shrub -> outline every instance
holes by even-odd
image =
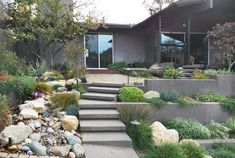
[[[222,99],[220,102],[224,108],[225,109],[229,112],[231,113],[235,112],[235,98],[229,97],[225,98],[227,99]]]
[[[138,149],[139,150],[145,150],[151,148],[153,145],[153,139],[152,130],[149,125],[148,123],[142,122],[141,121],[140,125],[136,126],[132,126],[134,125],[128,127],[127,130],[128,135],[131,137],[133,144],[134,148]]]
[[[0,110],[2,110],[9,109],[6,96],[0,94]]]
[[[141,61],[137,61],[133,62],[134,67],[141,68],[147,68],[148,67],[146,63]]]
[[[230,138],[235,138],[235,119],[229,118],[226,122],[226,124],[225,125],[229,128],[231,129],[229,133]]]
[[[16,77],[12,77],[7,83],[7,93],[9,93],[14,92],[16,96],[17,100],[17,102],[21,103],[28,99],[28,98],[32,93],[34,90],[36,85],[36,81],[31,77],[20,77],[14,76]]]
[[[12,123],[12,119],[10,113],[11,115],[10,109],[9,111],[9,107],[8,105],[6,96],[2,96],[0,93],[0,131],[2,131],[6,126],[11,124]]]
[[[223,75],[230,74],[232,73],[225,69],[214,70],[216,69],[207,69],[209,70],[205,70],[205,74],[209,76]]]
[[[49,72],[45,72],[43,75],[44,79],[47,80],[52,81],[62,79],[64,79],[64,76],[59,72],[54,70],[54,71]]]
[[[176,102],[183,106],[192,105],[200,104],[198,103],[200,102],[194,99],[189,97],[182,96],[178,98]]]
[[[58,93],[54,95],[49,99],[52,101],[52,106],[50,108],[53,110],[65,110],[67,106],[68,107],[70,105],[77,105],[78,103],[79,96],[77,94],[73,93]]]
[[[153,76],[150,72],[146,71],[135,71],[131,73],[131,76],[136,77],[149,78],[153,77]]]
[[[42,60],[40,63],[37,59],[35,66],[35,72],[36,76],[41,77],[48,69],[48,68],[47,64],[45,60]]]
[[[154,97],[150,99],[146,99],[145,97],[144,101],[149,103],[153,105],[158,107],[162,107],[167,104],[165,101],[160,98]]]
[[[118,94],[119,99],[123,102],[139,102],[143,101],[144,97],[143,98],[144,93],[143,90],[140,89],[136,87],[124,87],[120,89],[119,92],[119,96]]]
[[[205,148],[202,147],[195,144],[189,143],[183,143],[185,144],[181,144],[180,147],[183,151],[183,152],[186,156],[186,158],[205,158],[205,155],[204,155],[206,152]]]
[[[139,121],[143,121],[147,120],[151,111],[151,108],[149,106],[137,105],[119,105],[117,106],[117,110],[118,110],[120,114],[120,118],[125,125],[128,126],[130,122],[135,120]]]
[[[79,109],[77,104],[73,105],[70,105],[65,108],[66,114],[67,115],[79,116],[78,115],[78,111]]]
[[[178,131],[179,133],[180,139],[207,139],[211,137],[211,133],[210,132],[207,128],[208,127],[203,126],[202,124],[195,120],[188,120],[177,118],[172,120],[171,120],[165,123],[166,127],[170,129],[174,129]]]
[[[152,148],[145,154],[140,158],[186,158],[186,157],[182,151],[182,150],[178,145],[174,144],[163,144],[165,145],[156,146]]]
[[[81,84],[74,84],[72,87],[72,89],[79,91],[82,95],[83,94],[87,92],[83,85]]]
[[[183,75],[183,71],[180,69],[176,69],[170,66],[166,66],[164,67],[163,68],[162,75],[164,79],[178,79],[182,77]]]
[[[162,99],[167,102],[177,102],[178,98],[182,96],[179,92],[172,90],[164,90],[166,91],[161,91],[160,94],[161,99]]]
[[[211,137],[214,138],[227,138],[229,137],[229,133],[230,129],[229,128],[222,125],[223,124],[216,123],[213,121],[211,121],[207,126],[207,127],[210,131],[211,133]]]
[[[19,65],[20,61],[16,54],[12,52],[8,52],[10,51],[6,52],[3,52],[1,55],[0,70],[1,71],[7,72],[9,74],[13,75],[17,75],[19,72]]]
[[[234,145],[224,144],[223,144],[219,143],[221,144],[216,144],[214,145],[212,150],[209,150],[210,155],[214,158],[235,158],[235,149]]]
[[[195,79],[204,80],[202,79],[206,80],[210,78],[201,70],[195,70],[192,75],[192,78]]]
[[[205,93],[201,95],[196,96],[197,100],[205,102],[219,102],[226,99],[226,97],[222,95],[218,94],[220,93],[212,92],[208,92],[210,93]]]
[[[6,73],[2,72],[0,72],[0,81],[6,81],[10,80],[11,76]]]
[[[44,94],[48,94],[46,95],[52,94],[53,89],[52,88],[51,86],[45,83],[37,83],[35,89],[36,91],[40,91]]]
[[[124,70],[126,66],[127,68],[127,63],[123,62],[118,62],[111,64],[106,67],[110,70],[114,70],[122,74],[124,73]]]
[[[63,87],[63,86],[59,84],[56,84],[52,86],[52,89],[55,91],[57,91],[59,87]]]

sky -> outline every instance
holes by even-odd
[[[102,17],[105,17],[105,22],[108,23],[128,24],[136,24],[146,19],[149,15],[149,13],[145,7],[143,3],[143,0],[94,0],[97,9],[101,14]]]

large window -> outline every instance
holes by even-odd
[[[113,51],[113,36],[109,34],[102,34],[94,33],[90,33],[85,35],[85,42],[86,48],[88,51],[88,53],[86,57],[86,67],[89,68],[105,68],[110,64],[112,64],[113,60],[112,61],[113,55],[112,57]]]

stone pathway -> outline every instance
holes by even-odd
[[[126,128],[124,124],[119,120],[119,114],[117,110],[115,104],[119,88],[123,86],[123,84],[111,83],[93,83],[91,87],[88,87],[88,92],[82,95],[79,104],[80,109],[79,112],[80,120],[80,124],[85,151],[86,158],[139,158],[135,152],[132,148],[132,142],[130,138],[126,133]]]

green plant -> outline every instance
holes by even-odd
[[[186,157],[183,152],[181,148],[178,145],[174,144],[162,144],[164,145],[156,146],[152,148],[146,153],[140,158],[186,158]]]
[[[54,95],[49,99],[52,101],[52,104],[50,108],[53,110],[65,110],[67,106],[68,107],[70,105],[77,105],[78,103],[79,96],[75,93],[58,93]]]
[[[231,74],[231,72],[227,71],[229,70],[223,69],[217,69],[219,70],[211,69],[207,69],[209,70],[205,70],[205,74],[209,76],[223,75]]]
[[[7,99],[5,95],[1,95],[0,93],[0,110],[1,110],[9,109],[8,102],[7,104]]]
[[[176,102],[183,106],[191,105],[195,105],[199,104],[199,101],[196,100],[192,98],[184,96],[182,96],[178,98]]]
[[[221,102],[222,100],[226,100],[226,97],[225,96],[218,94],[220,93],[212,92],[208,92],[210,93],[206,93],[199,95],[196,96],[196,99],[203,102]]]
[[[67,115],[79,116],[78,115],[78,113],[79,109],[77,104],[73,105],[70,105],[65,108],[66,114]]]
[[[143,101],[144,97],[143,98],[144,93],[143,90],[140,89],[136,87],[124,87],[120,89],[119,92],[119,96],[118,94],[119,99],[123,102],[139,102]]]
[[[197,121],[195,120],[187,120],[179,118],[177,118],[166,122],[165,124],[168,129],[174,129],[178,131],[179,133],[180,139],[207,139],[211,137],[211,134],[209,130],[203,125]]]
[[[189,143],[183,143],[185,144],[180,144],[180,148],[184,151],[183,152],[186,156],[186,158],[205,158],[206,149],[202,147],[195,144]]]
[[[39,60],[37,60],[35,66],[35,73],[37,77],[41,77],[48,69],[48,68],[47,64],[45,60],[42,60],[40,63]]]
[[[209,151],[210,155],[214,158],[235,158],[235,149],[234,145],[224,144],[220,143],[218,144],[214,144],[213,148],[210,150]]]
[[[6,96],[4,96],[0,94],[0,131],[2,131],[6,126],[11,124],[12,123],[11,112],[9,109],[9,105],[8,105]]]
[[[111,64],[106,67],[110,70],[114,70],[118,72],[119,73],[123,74],[124,72],[125,67],[127,67],[127,63],[125,62],[118,62]]]
[[[177,102],[178,98],[182,96],[179,92],[172,90],[163,90],[165,91],[161,91],[160,94],[160,98],[167,102]]]
[[[131,76],[136,77],[149,78],[153,77],[153,76],[150,72],[146,71],[133,71],[131,74]]]
[[[141,61],[136,61],[132,63],[134,64],[133,65],[138,68],[147,68],[148,67],[146,63]]]
[[[162,70],[162,77],[165,79],[178,79],[182,77],[183,75],[183,71],[180,69],[176,69],[170,66],[164,66]]]
[[[140,105],[118,105],[117,107],[117,111],[118,110],[120,114],[120,118],[125,125],[128,126],[130,122],[135,120],[139,121],[143,121],[147,120],[151,111],[151,107]]]
[[[224,139],[229,137],[229,133],[231,129],[221,124],[217,123],[213,121],[211,121],[208,125],[207,123],[207,128],[209,129],[211,133],[211,137],[214,138],[224,138]]]
[[[194,71],[192,75],[192,78],[195,79],[204,80],[202,79],[206,80],[210,78],[201,70],[198,69]]]
[[[225,109],[229,112],[231,113],[235,112],[235,98],[233,97],[226,97],[226,99],[222,99],[220,102],[224,108]]]
[[[231,129],[229,133],[230,138],[235,138],[235,119],[231,118],[230,118],[226,121],[225,125],[229,128]]]
[[[72,89],[74,89],[78,91],[82,94],[86,93],[87,92],[83,85],[81,84],[74,84],[72,87]]]
[[[56,84],[52,86],[52,89],[55,91],[57,91],[59,87],[63,87],[63,86],[59,84]]]
[[[10,80],[11,77],[8,73],[0,72],[0,81],[6,81]]]
[[[6,93],[10,93],[14,92],[16,96],[17,100],[17,102],[22,103],[30,96],[35,89],[36,83],[37,82],[33,79],[35,78],[24,76],[25,77],[21,76],[21,77],[15,76],[16,77],[12,77],[6,84],[7,84],[7,88]]]
[[[140,122],[140,124],[136,126],[134,125],[132,125],[128,126],[127,131],[128,135],[131,137],[133,144],[134,148],[138,149],[139,150],[145,150],[151,148],[153,145],[153,139],[152,130],[149,125],[149,124],[144,122]]]
[[[51,86],[45,83],[37,83],[35,87],[35,90],[40,91],[44,94],[48,94],[46,95],[52,94],[53,89],[52,88]]]
[[[160,98],[154,97],[150,99],[146,99],[145,97],[144,101],[151,104],[160,108],[161,107],[162,107],[167,104],[165,101]]]

